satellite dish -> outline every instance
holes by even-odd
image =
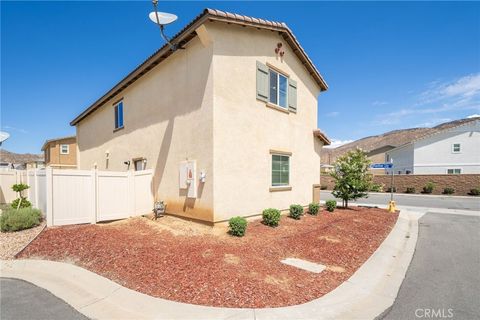
[[[167,25],[177,20],[178,18],[176,15],[168,13],[162,12],[154,12],[156,11],[149,13],[149,17],[151,21],[159,25]],[[157,19],[158,16],[158,21]]]
[[[1,144],[1,143],[8,139],[10,136],[10,134],[6,132],[0,131],[0,146]]]

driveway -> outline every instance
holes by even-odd
[[[38,287],[28,282],[20,280],[5,278],[0,278],[0,318],[3,320],[22,320],[27,319],[32,320],[39,319],[43,320],[47,319],[52,320],[83,320],[88,319],[62,300],[56,297],[46,290]]]
[[[394,193],[394,199],[396,202],[397,206],[410,206],[414,207],[437,208],[448,209],[471,210],[480,211],[480,197],[474,197],[445,196],[429,195],[414,195]],[[371,193],[368,198],[359,199],[357,203],[386,206],[390,200],[390,193]],[[332,195],[330,191],[321,191],[321,200],[335,199]],[[338,198],[337,201],[342,202]]]
[[[391,320],[404,319],[438,319],[442,318],[459,319],[480,319],[480,305],[478,300],[480,296],[480,216],[469,216],[442,214],[431,212],[422,217],[419,224],[419,235],[414,256],[396,300],[391,309],[383,314],[379,319]]]

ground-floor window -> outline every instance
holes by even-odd
[[[288,155],[272,154],[272,186],[276,187],[277,186],[289,186],[290,164],[290,156]]]
[[[447,169],[447,174],[461,174],[461,169],[459,168],[454,168],[450,169]]]

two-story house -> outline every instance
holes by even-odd
[[[75,169],[77,166],[77,145],[75,136],[69,136],[65,137],[57,138],[46,140],[41,150],[44,152],[45,165],[53,168],[60,169]]]
[[[395,174],[476,174],[480,173],[480,119],[476,118],[457,126],[442,130],[415,140],[397,147],[386,152],[385,162],[389,162],[393,159]],[[392,170],[387,170],[388,174]]]
[[[152,191],[157,201],[164,200],[167,204],[167,213],[213,223],[227,220],[231,217],[257,215],[264,209],[271,207],[286,209],[293,203],[305,205],[312,201],[312,187],[320,183],[320,149],[330,141],[317,127],[317,98],[321,92],[327,90],[326,83],[286,24],[207,9],[171,39],[181,48],[173,52],[166,44],[71,122],[76,127],[80,169],[117,170],[133,170],[154,169]]]

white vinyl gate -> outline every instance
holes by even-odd
[[[120,172],[89,170],[59,169],[48,168],[23,171],[11,172],[0,175],[0,190],[2,195],[6,195],[4,202],[10,202],[16,197],[9,192],[12,184],[22,182],[31,186],[26,192],[33,206],[40,209],[46,216],[48,226],[88,223],[126,218],[151,212],[153,205],[153,193],[151,188],[152,180],[152,170]]]

